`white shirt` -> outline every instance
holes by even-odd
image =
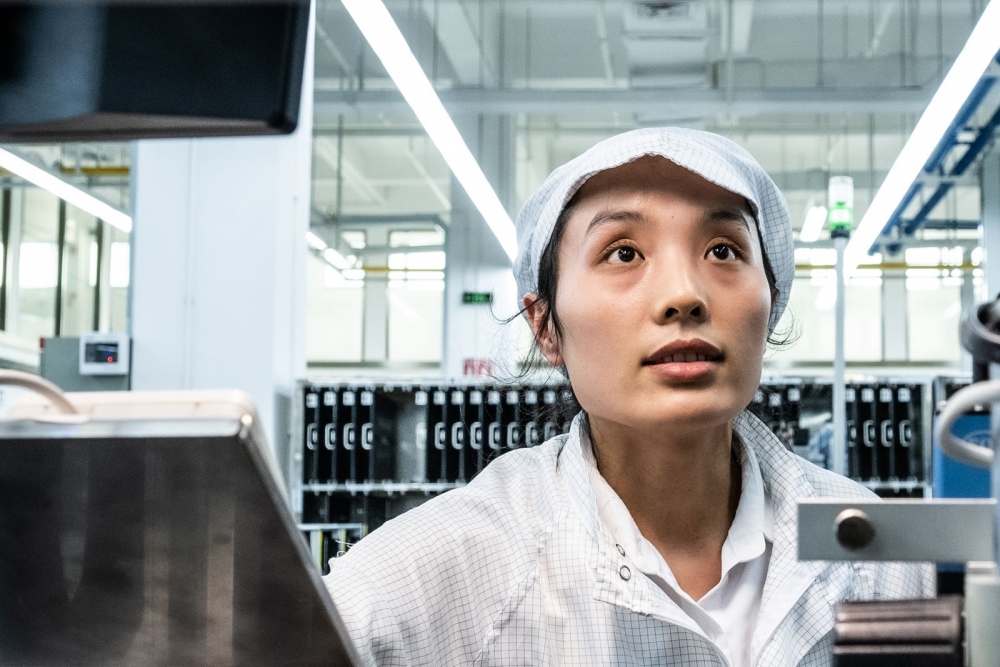
[[[617,550],[608,530],[602,527],[581,447],[580,418],[569,433],[538,446],[503,454],[468,485],[435,498],[376,529],[340,558],[331,559],[331,572],[324,580],[349,636],[367,667],[467,666],[486,667],[533,666],[732,667],[720,647],[648,577],[631,573],[636,564]],[[913,598],[933,594],[933,569],[915,564],[881,563],[801,562],[797,558],[797,500],[810,497],[874,498],[873,494],[854,482],[821,469],[787,451],[762,422],[745,412],[736,419],[736,433],[756,456],[774,515],[772,551],[752,643],[753,667],[831,667],[835,603],[840,600]]]
[[[752,449],[741,444],[742,489],[737,510],[722,550],[721,577],[720,582],[697,601],[683,591],[662,555],[641,533],[624,503],[600,473],[588,438],[582,437],[581,444],[601,522],[631,559],[637,570],[651,579],[720,649],[733,667],[751,667],[751,645],[764,588],[771,551],[773,519],[758,463]]]

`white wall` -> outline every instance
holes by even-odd
[[[138,141],[134,156],[134,216],[131,321],[134,390],[170,389],[235,388],[247,391],[257,404],[260,419],[284,465],[288,438],[289,413],[295,380],[305,376],[306,233],[310,207],[312,109],[312,43],[310,39],[298,130],[283,137]]]

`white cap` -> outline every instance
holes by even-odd
[[[727,138],[708,132],[682,128],[648,128],[627,132],[600,142],[578,157],[553,171],[542,185],[526,202],[517,218],[516,227],[519,252],[513,266],[520,301],[526,293],[536,292],[540,259],[553,233],[557,219],[567,204],[588,179],[596,174],[648,155],[661,156],[746,199],[750,204],[757,219],[764,248],[774,274],[778,294],[769,320],[769,331],[773,331],[787,304],[795,272],[793,235],[785,199],[769,176],[747,151]]]

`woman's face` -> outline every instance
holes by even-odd
[[[542,351],[552,364],[565,364],[578,400],[591,417],[636,428],[654,428],[667,424],[697,428],[729,422],[749,403],[759,383],[772,297],[765,271],[758,234],[746,200],[663,158],[647,157],[598,174],[588,180],[575,198],[559,248],[556,305],[562,336],[542,339]]]

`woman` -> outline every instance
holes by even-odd
[[[520,253],[513,268],[539,351],[566,374],[582,408],[568,435],[496,459],[468,487],[445,494],[384,525],[332,564],[326,582],[353,638],[369,665],[716,665],[721,666],[830,665],[834,605],[842,599],[921,597],[931,592],[929,569],[914,565],[800,562],[796,559],[796,501],[813,496],[868,498],[870,491],[790,454],[763,424],[744,410],[758,386],[766,344],[786,304],[794,273],[792,235],[784,199],[752,156],[725,138],[699,131],[670,128],[638,130],[611,138],[555,171],[529,200],[516,221]]]

